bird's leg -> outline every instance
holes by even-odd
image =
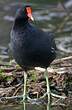
[[[48,96],[48,104],[50,108],[51,98],[52,97],[63,99],[67,99],[66,98],[65,96],[61,96],[53,93],[50,91],[49,79],[48,78],[48,73],[47,69],[46,69],[44,74],[46,79],[47,88],[47,92],[41,97],[39,98],[43,99],[47,94]]]
[[[53,93],[50,91],[49,79],[48,78],[48,72],[46,68],[45,72],[45,76],[47,84],[47,91],[48,99],[48,103],[50,103],[51,99],[50,101],[51,96],[58,98],[65,99],[66,97],[65,96],[61,96]]]
[[[23,102],[23,110],[26,110],[26,104],[27,103]]]
[[[25,71],[24,74],[24,88],[23,97],[23,101],[25,101],[26,97],[26,87],[27,75]]]
[[[48,100],[48,104],[50,104],[50,100],[51,102],[50,97],[51,95],[49,82],[48,76],[48,72],[46,68],[45,72],[45,76],[47,85],[47,90]]]

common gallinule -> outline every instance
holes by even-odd
[[[26,71],[29,69],[31,69],[35,67],[44,67],[46,70],[45,72],[46,74],[47,87],[48,101],[50,100],[50,91],[48,79],[47,73],[47,68],[50,64],[56,57],[56,53],[55,51],[56,47],[54,39],[54,34],[50,32],[45,32],[32,25],[32,24],[28,21],[33,20],[32,13],[32,8],[30,6],[26,6],[23,8],[18,9],[17,13],[16,14],[13,26],[11,32],[11,41],[10,41],[12,53],[13,53],[13,56],[17,63],[25,70],[24,77],[24,90],[23,99],[25,99],[26,85],[26,81],[27,75]]]

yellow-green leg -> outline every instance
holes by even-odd
[[[26,110],[26,104],[27,103],[23,102],[23,110]]]
[[[47,69],[45,71],[45,75],[47,86],[47,91],[48,99],[48,103],[49,105],[51,100],[50,99],[51,95],[49,82]]]
[[[50,107],[51,100],[51,96],[58,98],[65,99],[67,97],[63,96],[60,96],[51,92],[50,89],[49,81],[48,76],[48,72],[46,68],[45,72],[45,76],[47,85],[47,90],[48,100],[48,104]]]
[[[27,75],[25,71],[24,74],[24,88],[23,97],[23,101],[25,101],[26,97],[26,87]]]

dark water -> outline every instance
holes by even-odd
[[[1,106],[1,109],[0,110],[46,110],[46,106],[44,105],[36,105],[32,104],[34,105],[30,104],[25,104],[27,105],[21,104],[16,104],[18,105],[14,104],[12,105],[7,105],[3,106],[5,105]]]
[[[70,55],[72,55],[72,9],[70,8],[69,8],[67,4],[64,5],[68,7],[68,8],[69,9],[64,9],[59,3],[57,6],[56,2],[54,5],[48,4],[47,0],[45,0],[45,2],[42,0],[42,4],[41,1],[41,0],[37,2],[38,1],[34,0],[36,1],[32,3],[31,4],[33,8],[33,12],[34,20],[35,18],[34,24],[40,28],[41,28],[45,31],[52,31],[54,32],[56,37],[55,36],[56,45],[57,43],[58,52],[58,56],[56,57],[64,57]],[[15,13],[19,6],[27,4],[24,2],[20,2],[19,4],[18,0],[0,0],[0,60],[4,60],[9,59],[9,55],[7,54],[6,49],[7,49],[10,37],[10,32],[13,22]],[[0,110],[25,110],[24,107],[24,105],[19,105],[20,104],[16,105],[4,105],[0,106]],[[33,105],[29,104],[31,105],[26,104],[26,110],[36,110],[34,109],[39,110],[37,109],[42,110],[47,110],[47,107],[42,105]],[[57,108],[53,108],[50,110],[54,110]],[[69,108],[66,110],[70,110]],[[63,109],[64,110],[67,108]],[[19,0],[21,1],[23,0]],[[50,3],[50,0],[49,1]]]
[[[65,108],[67,107],[62,106],[64,107],[60,106],[54,106],[49,109],[47,105],[42,105],[44,104],[40,105],[32,104],[27,104],[23,103],[25,104],[15,104],[11,105],[13,104],[4,105],[0,105],[0,110],[58,110],[56,109],[61,110],[72,110],[71,107]]]

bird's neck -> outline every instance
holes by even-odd
[[[16,19],[14,23],[13,28],[20,28],[26,26],[28,24],[28,20],[20,19]]]

